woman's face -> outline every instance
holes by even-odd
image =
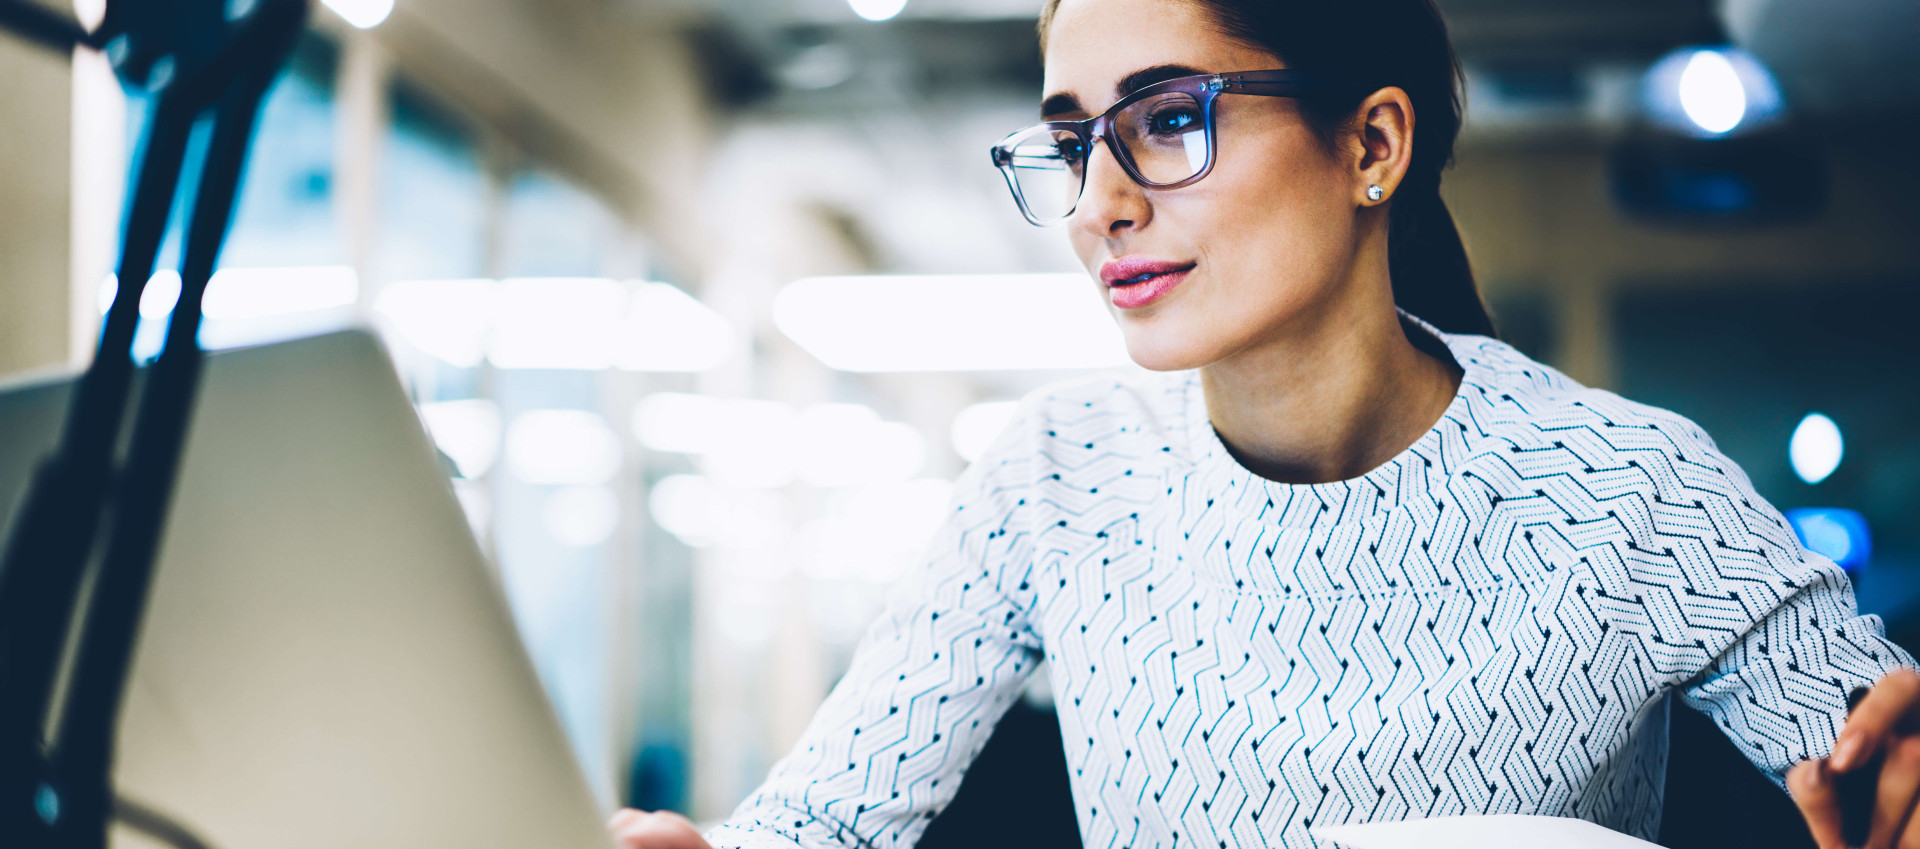
[[[1195,184],[1172,190],[1146,190],[1127,177],[1103,143],[1091,151],[1083,196],[1067,227],[1082,264],[1100,281],[1102,296],[1117,319],[1132,358],[1146,369],[1167,370],[1206,366],[1275,339],[1327,313],[1337,301],[1358,243],[1353,173],[1328,152],[1320,137],[1302,120],[1292,99],[1228,94],[1215,100],[1218,147],[1212,172]],[[1200,6],[1183,0],[1061,0],[1047,32],[1043,116],[1047,120],[1083,119],[1102,112],[1123,96],[1147,84],[1183,75],[1283,68],[1277,56],[1221,35]],[[1116,286],[1115,278],[1138,281]]]

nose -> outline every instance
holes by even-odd
[[[1089,152],[1082,195],[1072,217],[1072,226],[1082,228],[1102,238],[1110,238],[1145,225],[1152,211],[1142,188],[1127,174],[1114,153],[1111,138],[1101,137]]]

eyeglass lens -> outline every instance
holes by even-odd
[[[1211,140],[1204,105],[1194,96],[1184,92],[1167,92],[1134,102],[1114,116],[1112,135],[1131,161],[1135,179],[1151,186],[1163,186],[1187,180],[1205,169],[1210,158]],[[1084,168],[1089,152],[1079,138],[1071,132],[1038,127],[1006,144],[1011,154],[1007,166],[1030,217],[1046,224],[1064,219],[1075,207],[1084,183]]]

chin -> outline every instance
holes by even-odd
[[[1131,360],[1142,368],[1163,372],[1199,368],[1217,359],[1217,354],[1207,345],[1191,337],[1147,332],[1138,329],[1132,330],[1123,327],[1123,337]]]

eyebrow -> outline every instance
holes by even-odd
[[[1162,64],[1148,67],[1135,71],[1123,78],[1116,86],[1117,99],[1125,97],[1145,87],[1171,79],[1202,74],[1207,72],[1188,66],[1176,64]],[[1040,110],[1043,119],[1074,112],[1081,112],[1085,109],[1074,94],[1062,92],[1049,96],[1042,102]]]

